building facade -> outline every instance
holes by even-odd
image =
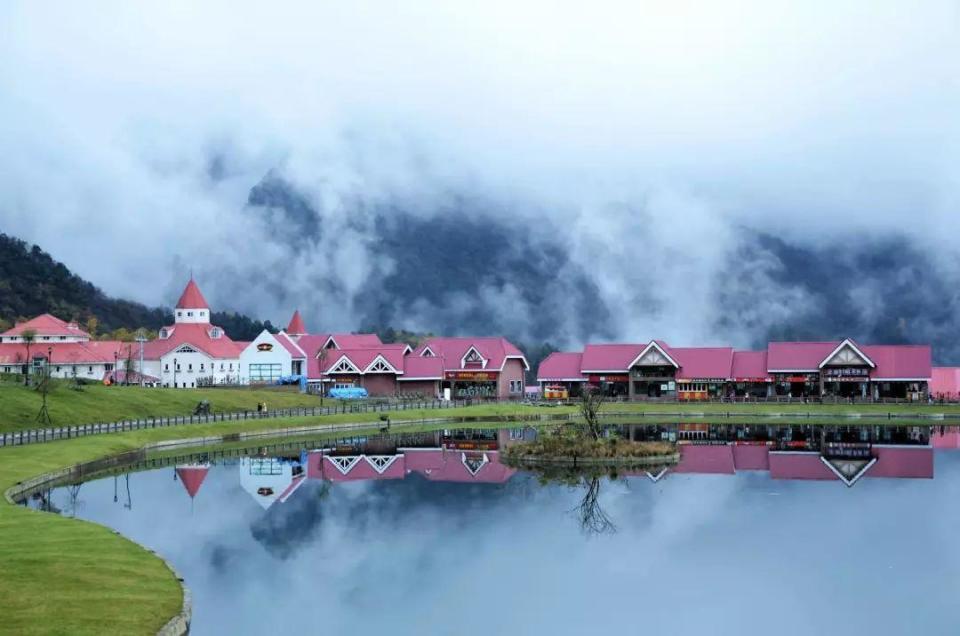
[[[610,396],[628,399],[672,398],[683,400],[700,400],[725,397],[832,397],[871,400],[894,398],[916,401],[928,398],[933,372],[930,347],[925,345],[860,345],[849,338],[841,341],[815,342],[773,342],[764,351],[738,351],[728,347],[673,347],[657,339],[645,344],[590,344],[581,352],[557,352],[545,359],[538,370],[538,381],[543,389],[560,386],[574,395],[587,386],[598,387]]]

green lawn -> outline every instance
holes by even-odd
[[[65,382],[57,382],[48,396],[48,408],[54,426],[62,426],[140,418],[148,416],[178,416],[191,414],[199,401],[207,399],[216,412],[254,410],[259,402],[266,402],[268,409],[304,406],[319,406],[319,397],[300,393],[295,387],[210,389],[168,389],[94,385],[86,385],[83,391],[75,391]],[[43,402],[40,393],[33,388],[4,382],[0,387],[0,433],[40,427],[35,420]]]

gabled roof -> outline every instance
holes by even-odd
[[[210,338],[209,331],[216,326],[205,323],[179,323],[173,326],[164,327],[170,335],[167,339],[156,339],[144,344],[144,359],[156,360],[187,343],[210,357],[220,359],[227,359],[238,358],[242,350],[241,346],[231,340],[221,327],[222,335],[218,338]]]
[[[30,358],[39,358],[46,359],[50,350],[52,364],[57,365],[92,364],[113,364],[115,360],[114,353],[120,360],[124,360],[132,354],[127,352],[127,348],[131,348],[133,357],[138,358],[139,354],[138,344],[115,341],[88,341],[86,342],[43,342],[34,344],[30,351]],[[26,345],[22,343],[1,343],[0,348],[0,364],[23,364],[27,362],[27,356]]]
[[[307,354],[285,333],[282,331],[274,335],[276,339],[291,355],[295,359],[305,359]]]
[[[767,368],[769,372],[818,372],[822,361],[839,345],[839,341],[829,341],[827,342],[772,342],[768,344]]]
[[[308,333],[305,326],[304,322],[298,309],[294,313],[285,331],[288,334],[298,336],[303,335]]]
[[[325,347],[331,340],[337,349],[349,349],[374,347],[383,344],[380,339],[376,334],[362,334],[341,333],[337,334],[328,334],[324,342]]]
[[[582,354],[577,352],[555,352],[548,355],[540,364],[538,368],[537,377],[537,381],[569,381],[582,380],[581,367]]]
[[[876,366],[874,362],[870,358],[853,340],[846,338],[838,344],[836,348],[823,359],[819,365],[819,368],[822,368],[831,362],[844,349],[848,350],[848,356],[852,353],[855,358],[860,360],[868,366],[872,368]],[[848,363],[845,360],[844,364]]]
[[[629,368],[640,362],[647,353],[651,351],[655,351],[662,355],[672,366],[676,367],[680,366],[676,359],[671,355],[671,349],[664,341],[654,340],[647,344],[630,364]]]
[[[627,372],[631,363],[644,349],[646,345],[636,344],[587,344],[584,349],[581,361],[581,369],[583,373],[595,372]]]
[[[209,309],[209,306],[193,278],[191,278],[188,282],[175,307],[178,309],[195,309],[202,308]]]
[[[926,379],[932,377],[932,355],[930,345],[866,345],[860,348],[874,361],[876,366],[871,372],[871,379],[879,380],[888,379]]]
[[[400,379],[405,381],[416,380],[438,380],[443,378],[444,372],[443,360],[438,357],[423,357],[413,355],[404,357],[403,366],[403,375]]]
[[[674,347],[669,349],[670,354],[679,365],[679,369],[676,375],[677,379],[711,378],[719,378],[726,379],[732,376],[733,356],[733,349],[729,347],[701,347],[679,348]]]
[[[68,336],[86,338],[90,338],[89,334],[81,329],[76,323],[64,321],[49,313],[45,313],[28,320],[17,324],[12,328],[4,332],[0,336],[5,337],[20,336],[25,330],[33,330],[37,336]]]
[[[765,378],[767,375],[767,351],[734,351],[731,376],[733,379],[742,378]]]
[[[523,353],[514,345],[502,337],[437,337],[428,339],[415,350],[414,355],[419,356],[425,348],[429,348],[435,355],[443,360],[445,370],[463,370],[462,360],[472,346],[487,362],[484,368],[489,371],[502,369],[507,359],[520,359],[525,369],[529,369],[529,365]]]
[[[370,348],[342,349],[329,352],[325,361],[324,373],[329,373],[340,361],[345,359],[361,373],[366,373],[368,368],[379,358],[383,359],[399,374],[404,373],[404,345],[399,343]]]

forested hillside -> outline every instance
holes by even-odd
[[[127,340],[137,328],[143,328],[152,333],[174,320],[170,311],[108,296],[94,285],[74,274],[63,264],[55,260],[38,246],[29,244],[17,238],[0,233],[0,329],[9,328],[17,321],[44,313],[50,313],[62,319],[77,321],[96,337],[116,337]],[[233,312],[212,312],[211,316],[214,323],[223,327],[232,338],[239,340],[251,340],[265,328],[275,330],[269,321],[263,322]]]

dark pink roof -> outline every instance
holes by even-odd
[[[388,467],[381,473],[377,472],[367,459],[362,457],[345,474],[340,471],[329,456],[324,456],[322,463],[322,478],[332,481],[363,481],[372,480],[403,479],[406,474],[403,455],[396,457]]]
[[[372,348],[342,349],[330,351],[325,361],[325,374],[345,356],[361,372],[374,361],[378,356],[382,357],[401,374],[404,368],[404,357],[402,345],[382,345]]]
[[[89,334],[81,329],[76,323],[68,322],[62,320],[48,313],[46,313],[26,321],[17,324],[12,328],[0,334],[0,336],[18,336],[27,330],[34,330],[37,336],[69,336],[90,338]]]
[[[157,359],[176,348],[187,343],[214,358],[226,359],[238,357],[242,348],[229,338],[221,328],[222,335],[218,338],[211,338],[209,332],[213,325],[202,323],[180,323],[165,328],[170,334],[169,338],[152,340],[144,345],[144,357],[152,360]]]
[[[774,479],[821,480],[838,480],[836,474],[823,462],[819,453],[815,452],[769,452],[770,475]]]
[[[858,348],[873,361],[876,366],[870,373],[872,379],[916,379],[930,378],[932,374],[931,362],[932,358],[930,345],[866,345]]]
[[[436,454],[442,463],[440,468],[422,472],[424,476],[431,481],[483,483],[503,483],[509,480],[516,471],[501,463],[498,451],[470,452],[447,450],[437,450],[433,451],[417,451],[417,455],[423,452]],[[464,455],[480,459],[485,454],[488,461],[477,470],[476,474],[471,474],[463,460]]]
[[[41,342],[33,344],[30,351],[30,358],[46,358],[50,348],[52,364],[82,364],[114,363],[114,353],[120,359],[126,360],[128,356],[127,347],[132,349],[134,359],[139,356],[139,345],[117,341],[88,341],[72,343],[48,342]],[[27,361],[27,355],[26,346],[21,343],[1,343],[0,348],[0,364],[20,364]]]
[[[183,486],[191,498],[196,496],[209,471],[209,466],[201,465],[190,465],[188,466],[178,466],[175,470]]]
[[[733,355],[733,360],[731,378],[762,378],[767,377],[767,351],[735,351]]]
[[[442,378],[444,372],[442,359],[438,357],[422,357],[410,354],[404,357],[403,368],[404,374],[401,378],[405,380],[422,379],[433,379]]]
[[[286,333],[293,335],[303,335],[307,333],[307,331],[299,310],[295,310],[295,311],[286,329]]]
[[[285,332],[280,332],[275,335],[276,338],[286,350],[290,353],[293,358],[298,359],[305,358],[305,353],[299,348],[297,344],[292,341]]]
[[[769,447],[765,445],[756,445],[734,444],[733,451],[734,463],[736,470],[768,470],[770,466],[769,463]]]
[[[333,337],[337,347],[341,349],[362,348],[376,347],[383,344],[380,339],[376,334],[358,334],[343,333],[339,334],[331,334],[327,337]]]
[[[935,397],[942,395],[947,398],[954,399],[960,396],[960,367],[933,367],[930,385],[930,393]]]
[[[728,474],[735,474],[733,448],[730,444],[716,445],[680,444],[680,459],[677,465],[672,468],[672,472],[681,473]]]
[[[575,352],[555,352],[548,355],[540,364],[538,368],[537,377],[537,381],[552,381],[578,379],[582,377],[581,372],[581,364],[582,354]]]
[[[399,454],[383,473],[378,473],[365,458],[360,458],[344,475],[333,462],[329,456],[318,451],[307,453],[307,477],[313,479],[326,479],[332,481],[345,481],[401,479],[411,472],[418,472],[431,481],[498,483],[506,482],[516,471],[500,463],[498,451],[466,452],[467,457],[479,459],[486,455],[487,461],[480,466],[476,474],[472,474],[463,461],[464,451],[436,449],[408,449]]]
[[[768,351],[767,364],[769,372],[784,371],[801,371],[818,372],[820,363],[840,344],[840,340],[830,342],[772,342],[768,344]]]
[[[683,379],[706,378],[721,378],[725,379],[731,377],[733,354],[733,349],[728,347],[701,347],[681,348],[673,347],[664,349],[677,362],[680,367],[676,374],[677,378]]]
[[[471,347],[475,348],[483,358],[487,360],[485,370],[496,371],[502,368],[507,357],[517,357],[521,360],[525,368],[529,368],[526,359],[518,348],[504,338],[500,337],[438,337],[428,339],[415,350],[413,355],[419,355],[428,347],[435,356],[443,359],[445,370],[462,370],[461,361]]]
[[[634,344],[588,344],[584,349],[581,361],[581,368],[584,373],[597,371],[601,372],[605,371],[626,372],[629,366],[643,350],[648,345]]]
[[[209,308],[209,305],[203,296],[194,280],[191,278],[187,284],[175,307],[179,309]]]

